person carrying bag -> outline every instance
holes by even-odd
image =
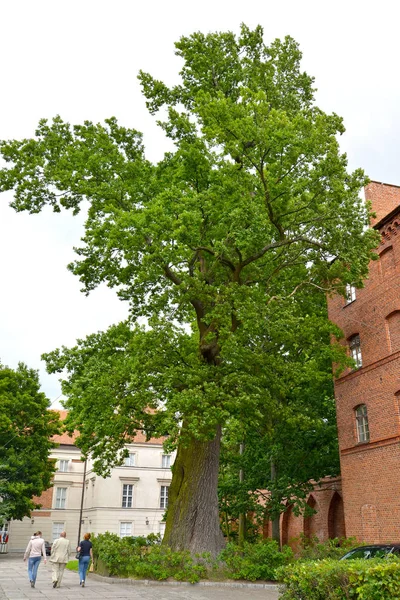
[[[81,587],[85,587],[86,574],[88,569],[89,563],[92,558],[93,561],[92,544],[90,541],[91,533],[84,533],[84,540],[80,542],[79,546],[77,548],[77,555],[76,555],[79,561],[79,571],[80,583]],[[78,557],[79,553],[79,559]]]

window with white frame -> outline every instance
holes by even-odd
[[[52,540],[53,542],[60,537],[60,534],[64,531],[65,523],[63,522],[53,522],[52,527]]]
[[[159,525],[159,532],[162,539],[163,537],[165,532],[166,524],[165,522],[160,522]]]
[[[63,487],[57,487],[56,489],[55,504],[55,508],[58,509],[62,509],[66,508],[66,502],[67,488]]]
[[[135,466],[136,462],[136,458],[135,453],[129,453],[129,455],[125,458],[124,465],[125,466],[131,467]]]
[[[58,470],[61,472],[67,472],[68,470],[69,460],[60,460],[59,462],[59,466]]]
[[[168,506],[168,496],[169,486],[164,486],[161,486],[160,493],[160,508],[162,509],[166,509]]]
[[[356,300],[356,289],[354,285],[348,284],[346,286],[346,304],[348,304]]]
[[[122,507],[125,508],[132,508],[133,504],[133,484],[123,484],[122,503]]]
[[[364,443],[369,442],[370,437],[369,430],[368,416],[367,412],[367,408],[365,404],[356,407],[355,411],[357,430],[357,437],[359,443]]]
[[[162,468],[165,469],[170,468],[171,464],[171,455],[167,454],[163,454],[162,457]]]
[[[121,538],[125,537],[132,536],[132,522],[120,522],[120,536]]]
[[[356,368],[361,368],[362,366],[362,358],[361,349],[360,338],[359,334],[354,334],[349,340],[350,353],[356,364]]]

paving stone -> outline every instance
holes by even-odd
[[[122,583],[88,574],[86,585],[82,590],[79,584],[79,578],[77,573],[66,570],[60,588],[53,589],[51,579],[51,564],[40,564],[35,588],[31,589],[27,574],[27,565],[23,561],[21,556],[0,555],[0,600],[80,600],[84,598],[88,600],[124,600],[128,598],[132,600],[226,600],[227,596],[231,600],[278,600],[279,594],[275,587],[257,587],[253,585],[246,585],[242,587],[224,587],[220,585],[160,585],[162,582],[126,582]]]

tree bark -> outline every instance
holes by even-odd
[[[272,519],[272,539],[276,541],[281,549],[280,523],[280,516],[279,514]],[[272,457],[271,459],[271,471],[272,495],[274,498],[275,483],[277,478],[276,465]]]
[[[203,442],[193,439],[185,444],[179,443],[176,459],[173,468],[173,476],[169,491],[169,505],[167,513],[166,527],[163,543],[175,551],[188,550],[193,553],[208,552],[214,557],[223,549],[225,542],[220,526],[217,487],[219,464],[221,431],[219,427],[215,438],[208,442]]]
[[[239,518],[238,542],[238,545],[243,548],[246,535],[246,521],[244,513],[239,513]],[[239,483],[242,484],[244,480],[244,472],[242,466],[239,471]],[[244,448],[244,444],[241,442],[239,451],[242,458]]]
[[[280,530],[280,516],[276,517],[272,520],[272,539],[276,541],[281,549]]]

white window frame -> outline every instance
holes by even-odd
[[[362,366],[362,358],[360,338],[359,334],[356,334],[349,338],[349,343],[350,353],[356,364],[356,368],[361,368]]]
[[[161,485],[160,490],[160,508],[165,510],[168,506],[169,490],[169,486],[167,485]]]
[[[355,414],[357,430],[357,438],[359,443],[367,443],[370,441],[370,437],[368,417],[368,412],[366,404],[361,404],[355,408]]]
[[[65,509],[66,507],[67,493],[67,487],[62,487],[60,486],[55,488],[55,508],[58,509]]]
[[[135,484],[129,483],[124,483],[122,487],[122,502],[121,504],[122,508],[133,508],[134,485]]]
[[[65,523],[63,522],[53,522],[52,525],[52,540],[53,542],[60,537],[60,534],[64,531],[65,527]]]
[[[349,304],[355,301],[356,299],[356,289],[354,285],[350,284],[346,284],[346,304]]]
[[[59,461],[59,465],[58,470],[61,472],[68,472],[69,462],[69,460],[67,459],[60,459]]]
[[[170,469],[171,467],[171,455],[169,454],[162,454],[162,468],[165,469]]]
[[[125,456],[124,465],[126,467],[135,467],[136,465],[136,453],[130,452],[128,456],[126,458]]]
[[[133,523],[131,522],[124,521],[119,523],[119,536],[120,538],[127,537],[131,537],[133,534]]]

